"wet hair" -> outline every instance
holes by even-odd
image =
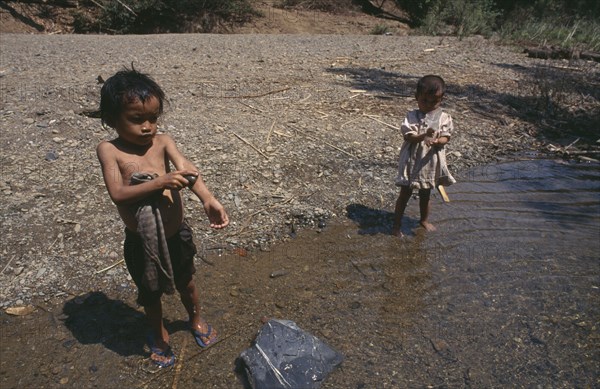
[[[441,92],[442,96],[445,94],[446,86],[444,80],[440,76],[434,75],[427,75],[418,80],[416,94],[418,95],[423,94],[434,95],[439,92]]]
[[[165,98],[165,94],[161,88],[151,77],[136,70],[133,68],[120,71],[106,80],[101,89],[100,110],[100,115],[102,123],[113,127],[116,120],[123,110],[125,105],[138,100],[143,103],[147,101],[152,97],[158,98],[159,104],[159,114],[162,114]]]

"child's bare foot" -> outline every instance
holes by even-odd
[[[436,231],[436,227],[432,224],[428,222],[424,221],[421,221],[420,223],[421,227],[422,227],[427,231],[433,232],[431,231]]]
[[[217,331],[209,324],[205,320],[201,319],[196,324],[192,324],[191,329],[193,335],[197,343],[201,347],[207,347],[217,341]]]
[[[398,227],[399,228],[394,227],[392,230],[392,235],[396,236],[396,237],[400,238],[404,237],[404,236],[400,228]]]

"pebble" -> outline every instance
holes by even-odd
[[[275,278],[287,275],[289,271],[282,269],[274,271],[270,274],[270,278]]]

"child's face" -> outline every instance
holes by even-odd
[[[156,97],[152,96],[143,103],[138,99],[125,103],[122,112],[116,119],[115,124],[115,128],[120,138],[131,144],[139,146],[148,146],[152,144],[153,139],[157,132],[157,122],[160,115],[160,105],[159,101]]]
[[[443,94],[441,91],[437,91],[435,94],[431,93],[420,93],[416,94],[416,97],[419,109],[422,113],[427,113],[436,109],[440,107],[443,98]]]

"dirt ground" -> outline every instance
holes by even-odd
[[[363,204],[374,209],[392,210],[397,193],[394,181],[397,154],[402,141],[397,129],[406,111],[413,108],[416,79],[429,72],[443,75],[449,86],[444,106],[455,120],[456,133],[448,147],[449,167],[458,180],[468,180],[468,168],[550,152],[588,163],[598,157],[600,72],[598,64],[584,61],[547,61],[528,58],[519,48],[498,45],[479,36],[466,39],[408,36],[399,24],[392,36],[367,36],[371,21],[342,21],[319,15],[292,28],[287,15],[274,10],[270,22],[279,34],[117,36],[1,33],[0,38],[0,90],[2,233],[0,248],[0,300],[3,344],[0,377],[3,387],[39,386],[106,387],[124,382],[144,383],[149,378],[135,375],[144,356],[143,337],[132,336],[129,345],[114,344],[140,331],[143,321],[134,302],[136,291],[121,261],[122,224],[104,188],[95,154],[96,143],[115,135],[94,117],[101,85],[98,81],[129,64],[152,75],[165,89],[170,103],[160,128],[175,138],[182,151],[199,166],[208,185],[227,208],[233,224],[223,232],[210,232],[197,201],[186,193],[186,210],[199,244],[200,283],[213,276],[202,302],[209,318],[219,320],[224,335],[242,333],[240,344],[245,344],[257,328],[242,323],[256,323],[260,316],[294,312],[294,296],[302,296],[302,309],[308,309],[314,296],[325,301],[334,291],[317,292],[315,285],[298,283],[288,295],[277,289],[268,302],[254,297],[252,289],[262,287],[264,273],[286,267],[284,263],[256,265],[254,261],[291,246],[297,233],[313,233],[346,220],[348,204]],[[329,271],[313,254],[314,263],[301,258],[302,248],[295,248],[293,254],[277,254],[277,258],[289,258],[297,275],[318,269],[321,276]],[[184,329],[179,310],[168,312],[174,332]],[[90,353],[103,360],[75,362]],[[101,385],[95,377],[100,365],[103,372]],[[124,320],[124,326],[105,324],[112,320]],[[95,336],[83,329],[101,326]],[[317,328],[319,314],[310,310]],[[218,266],[220,253],[229,259]],[[336,237],[318,244],[334,244]],[[412,293],[405,284],[401,293]],[[178,342],[180,351],[190,347]],[[11,26],[2,18],[2,28]],[[372,244],[367,237],[360,244]],[[227,274],[226,284],[218,281]]]

